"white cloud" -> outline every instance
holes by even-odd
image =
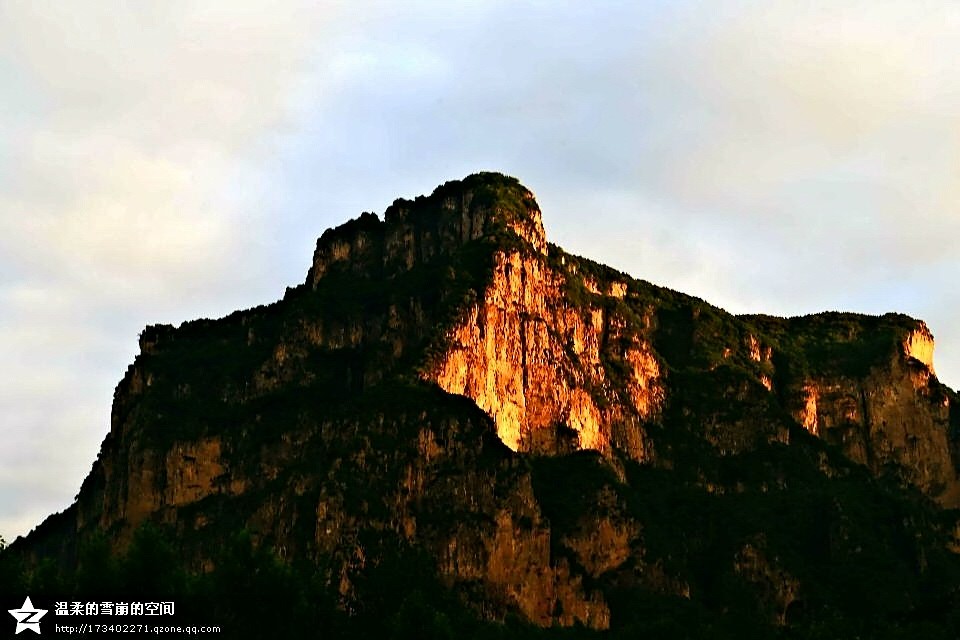
[[[0,122],[16,143],[7,148],[0,214],[6,260],[68,262],[75,268],[111,278],[164,281],[189,273],[226,268],[237,247],[240,222],[257,224],[253,212],[226,208],[220,189],[230,179],[236,159],[269,130],[282,123],[289,94],[306,65],[317,19],[290,5],[265,11],[235,3],[216,11],[203,4],[104,4],[76,9],[23,3],[6,5],[0,23],[0,41],[7,68],[33,89],[29,119],[18,111]]]
[[[108,427],[112,389],[135,350],[137,333],[144,324],[226,313],[236,306],[261,302],[268,278],[255,279],[269,259],[258,248],[257,237],[266,234],[267,213],[228,193],[238,176],[251,175],[242,163],[256,163],[271,135],[286,125],[292,93],[302,81],[328,13],[293,4],[223,4],[173,2],[68,4],[4,3],[0,8],[0,98],[0,119],[0,265],[8,275],[0,285],[0,348],[5,364],[0,380],[4,439],[0,451],[0,491],[3,495],[2,533],[8,538],[39,522],[35,516],[65,507],[81,482]]]

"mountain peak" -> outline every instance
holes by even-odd
[[[306,284],[315,287],[317,280],[329,272],[344,269],[354,272],[376,273],[387,276],[400,270],[409,270],[416,264],[431,262],[437,256],[449,255],[468,243],[477,240],[509,245],[519,243],[544,256],[548,251],[539,207],[532,192],[514,178],[493,172],[481,172],[440,185],[428,196],[420,196],[412,200],[398,198],[386,210],[382,220],[373,213],[366,213],[324,233],[318,241]]]

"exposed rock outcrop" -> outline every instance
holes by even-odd
[[[647,339],[626,332],[625,320],[598,303],[576,309],[563,298],[567,275],[555,272],[542,258],[515,252],[496,256],[492,278],[479,299],[447,334],[447,348],[423,377],[437,382],[444,390],[469,397],[495,420],[499,437],[514,451],[555,451],[564,435],[557,430],[564,427],[570,431],[570,447],[609,452],[614,446],[639,461],[650,455],[642,424],[656,418],[665,397],[660,363]],[[619,342],[619,361],[626,369],[624,387],[617,390],[607,371],[602,354],[611,342]]]

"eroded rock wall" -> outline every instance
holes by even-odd
[[[950,424],[951,400],[936,378],[933,367],[933,339],[925,325],[918,323],[916,329],[907,334],[887,363],[873,368],[863,377],[841,376],[815,376],[804,382],[801,389],[802,405],[795,418],[809,431],[840,447],[851,460],[865,465],[878,474],[893,467],[899,468],[905,480],[948,507],[960,507],[960,482],[957,471],[957,461],[952,457]]]
[[[643,431],[644,422],[655,420],[665,398],[661,366],[649,342],[625,331],[623,320],[600,305],[580,309],[570,304],[562,294],[566,274],[557,273],[538,256],[513,252],[497,254],[491,280],[479,299],[445,337],[447,348],[424,376],[448,392],[469,397],[495,420],[499,437],[514,451],[553,449],[558,428],[566,428],[574,432],[573,448],[609,452],[615,446],[636,460],[647,458],[649,443]],[[601,355],[609,342],[622,343],[620,355],[629,372],[624,389],[616,389]]]

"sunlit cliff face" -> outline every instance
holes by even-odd
[[[802,389],[802,401],[803,405],[798,417],[800,424],[809,432],[814,435],[820,435],[820,431],[817,412],[818,408],[817,402],[819,394],[816,385],[807,382]]]
[[[933,361],[935,344],[933,336],[924,323],[920,323],[917,329],[909,333],[903,345],[905,356],[913,358],[924,364],[929,369],[931,373],[935,373]]]
[[[551,440],[559,424],[576,434],[575,448],[608,452],[612,446],[627,450],[634,459],[646,458],[641,423],[659,412],[664,396],[660,366],[649,344],[635,336],[624,337],[628,344],[621,355],[629,371],[624,403],[605,403],[602,394],[612,386],[600,357],[604,336],[626,331],[619,318],[601,308],[577,309],[563,298],[562,276],[536,257],[517,252],[498,254],[492,280],[479,301],[449,334],[449,348],[428,377],[448,392],[469,397],[494,420],[500,439],[514,451],[526,451],[556,446]],[[609,295],[623,297],[623,287],[612,289]],[[625,423],[632,424],[616,434],[614,424]]]

